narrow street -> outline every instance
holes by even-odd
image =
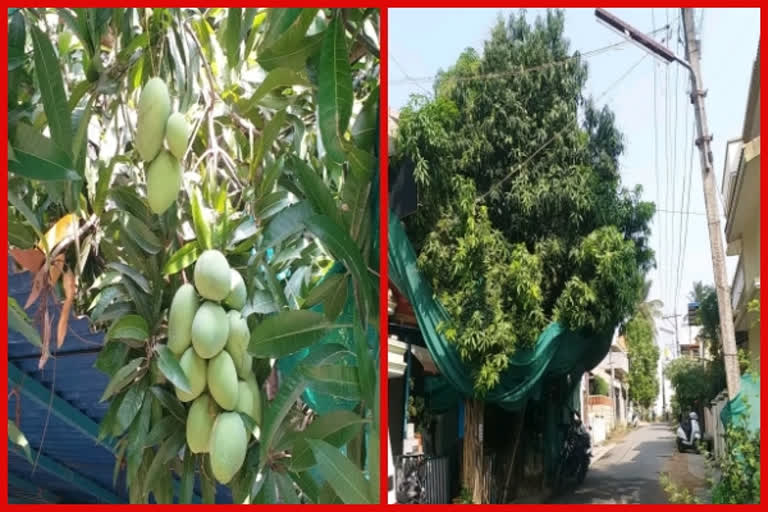
[[[666,424],[656,423],[642,426],[628,434],[604,456],[591,466],[584,483],[573,491],[555,499],[553,503],[608,504],[642,503],[649,504],[667,503],[665,494],[659,482],[659,475],[668,459],[673,456],[676,450],[674,434]]]

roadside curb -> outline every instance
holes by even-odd
[[[604,456],[612,449],[616,446],[616,443],[610,443],[593,449],[593,455],[592,460],[590,464],[594,464]]]

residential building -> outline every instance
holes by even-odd
[[[665,375],[665,369],[670,362],[676,357],[676,339],[674,329],[665,325],[656,325],[656,342],[659,349],[659,357],[657,373],[658,380],[660,384],[659,391],[654,409],[655,414],[657,418],[661,418],[671,411],[671,400],[674,394],[674,390],[669,379]]]
[[[740,136],[727,142],[722,181],[722,197],[726,220],[725,233],[728,256],[738,256],[738,263],[732,279],[731,296],[737,345],[747,350],[754,367],[759,367],[760,337],[759,314],[749,311],[749,302],[759,298],[760,282],[760,58],[759,49],[753,66],[742,132]]]
[[[628,377],[629,367],[626,344],[624,337],[615,335],[607,356],[589,373],[588,394],[587,422],[592,428],[593,441],[598,444],[615,428],[626,425],[628,418],[629,403],[628,396]],[[597,392],[596,380],[608,383],[608,395]]]

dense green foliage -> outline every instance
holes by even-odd
[[[594,375],[590,383],[590,388],[589,393],[592,395],[597,395],[610,396],[610,386],[608,382],[599,375]]]
[[[737,424],[727,426],[725,439],[727,448],[722,456],[717,462],[721,475],[720,479],[712,489],[712,503],[717,504],[755,504],[760,503],[760,430],[751,432],[743,425]]]
[[[379,502],[377,356],[368,343],[368,330],[376,328],[376,258],[372,255],[371,218],[375,172],[379,74],[378,9],[134,8],[69,9],[9,8],[9,250],[15,261],[31,275],[37,289],[26,308],[37,300],[39,317],[36,325],[12,302],[13,327],[40,346],[42,367],[54,342],[65,342],[69,310],[88,315],[94,329],[108,331],[95,367],[110,378],[101,400],[110,403],[99,432],[115,446],[115,481],[126,481],[131,502],[190,502],[196,488],[205,503],[214,501],[215,487],[208,455],[189,452],[184,427],[189,405],[178,401],[172,389],[189,385],[185,371],[166,345],[168,309],[174,292],[192,278],[192,267],[204,249],[219,249],[245,281],[247,296],[242,311],[251,333],[248,350],[254,359],[253,381],[264,405],[262,418],[240,415],[248,433],[259,425],[259,434],[249,441],[245,463],[228,485],[238,503]],[[176,154],[184,144],[182,188],[167,210],[158,215],[148,207],[148,167],[136,150],[137,107],[142,89],[153,76],[167,83],[173,108],[193,126],[189,139],[175,141]],[[307,387],[347,401],[348,407],[309,412],[300,398]],[[278,374],[277,361],[306,348],[309,358],[289,374]],[[341,314],[348,301],[356,305],[345,319]],[[328,274],[335,261],[344,271]],[[51,324],[54,317],[61,317],[57,331]],[[330,333],[336,343],[322,343]]]
[[[720,324],[717,294],[713,285],[706,285],[699,281],[694,283],[692,291],[689,294],[689,299],[700,304],[696,313],[696,324],[701,326],[698,336],[705,344],[713,357],[718,357],[721,351],[720,336]]]
[[[680,413],[684,414],[693,411],[699,412],[726,387],[724,368],[722,360],[712,361],[682,357],[669,362],[665,368],[665,376],[669,379],[674,391],[672,402],[672,408],[676,418]]]
[[[576,330],[610,331],[632,313],[642,288],[644,272],[653,264],[653,255],[648,246],[649,224],[655,206],[641,200],[641,189],[622,189],[617,162],[624,148],[611,111],[582,96],[588,71],[564,37],[563,12],[552,11],[531,25],[522,13],[496,23],[481,55],[469,48],[448,71],[441,72],[434,84],[435,98],[414,97],[400,115],[396,163],[413,162],[419,191],[419,209],[406,220],[409,236],[420,255],[420,261],[438,296],[456,321],[443,329],[475,373],[475,389],[481,394],[493,386],[517,347],[531,347],[544,324],[555,319]],[[544,152],[537,151],[552,138]]]
[[[647,410],[652,405],[658,394],[659,386],[657,375],[657,367],[659,356],[659,349],[655,342],[654,329],[654,324],[642,316],[636,315],[627,323],[625,335],[628,349],[629,369],[629,393],[630,399]]]

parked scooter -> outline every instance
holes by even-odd
[[[701,440],[701,431],[698,419],[697,413],[691,412],[688,417],[681,422],[677,429],[677,445],[679,452],[683,452],[688,449],[692,449],[698,453],[698,445]]]
[[[563,448],[562,447],[561,456],[562,464],[560,470],[558,487],[560,492],[564,492],[568,487],[569,482],[574,483],[578,485],[582,484],[585,479],[592,455],[591,437],[587,429],[584,425],[578,412],[572,411],[571,421],[568,427]]]

